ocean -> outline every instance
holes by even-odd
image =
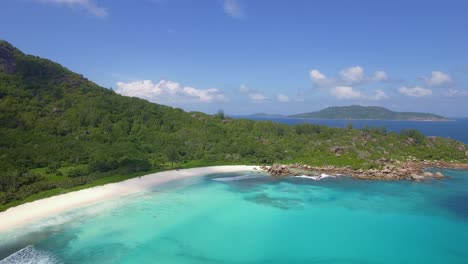
[[[352,124],[354,128],[361,128],[367,126],[382,127],[386,127],[388,131],[399,132],[403,129],[418,129],[419,131],[427,136],[438,136],[451,138],[468,144],[468,118],[459,118],[452,121],[403,121],[381,120],[340,120],[318,119],[302,119],[280,118],[252,118],[245,116],[233,116],[233,118],[243,118],[255,120],[269,120],[274,122],[292,125],[303,123],[307,123],[331,126],[332,127],[345,127],[349,124]]]
[[[400,181],[374,181],[354,180],[347,177],[329,178],[319,181],[301,178],[275,179],[264,174],[246,173],[207,175],[171,182],[139,194],[70,211],[0,235],[0,263],[191,263],[289,263],[374,263],[383,264],[406,263],[468,263],[468,171],[444,170],[447,179],[422,182]]]

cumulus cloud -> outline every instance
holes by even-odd
[[[380,89],[376,90],[376,92],[373,96],[367,97],[371,100],[381,100],[390,98],[383,90]]]
[[[313,69],[309,71],[309,75],[311,79],[316,86],[320,88],[331,88],[333,89],[339,86],[355,86],[364,84],[369,83],[374,83],[387,81],[389,79],[387,73],[384,71],[377,71],[371,76],[366,76],[364,68],[360,66],[353,66],[341,70],[336,78],[329,78],[324,74],[317,69]]]
[[[253,93],[249,93],[248,97],[250,98],[252,102],[258,103],[266,101],[268,98],[268,97],[261,93],[257,92],[251,92]]]
[[[372,77],[371,79],[374,81],[378,82],[383,81],[384,81],[388,80],[388,76],[386,72],[384,71],[376,71]]]
[[[425,80],[427,85],[429,86],[436,87],[446,85],[450,85],[452,82],[451,76],[447,74],[440,71],[432,71],[431,76],[429,77],[423,77]]]
[[[363,96],[361,92],[354,90],[354,88],[349,86],[337,86],[339,87],[335,87],[332,91],[332,94],[339,99],[358,99],[363,98]]]
[[[335,78],[329,78],[317,69],[313,69],[309,71],[309,76],[316,87],[329,89],[330,93],[338,99],[357,100],[380,100],[387,99],[390,97],[381,89],[376,89],[374,93],[364,92],[355,87],[371,83],[376,83],[388,81],[389,77],[385,71],[377,71],[372,75],[366,76],[364,68],[360,66],[353,66],[351,67],[345,68],[338,72],[338,76]]]
[[[342,70],[339,74],[342,80],[346,82],[353,83],[359,83],[363,81],[364,79],[364,70],[362,67],[358,66],[354,66]]]
[[[223,9],[225,13],[234,18],[235,18],[239,19],[244,17],[244,13],[242,8],[238,1],[239,0],[225,0],[223,4]]]
[[[316,69],[312,69],[309,73],[310,77],[313,81],[325,80],[326,78],[326,76],[320,72],[320,71]]]
[[[226,97],[222,94],[220,94],[219,90],[215,88],[205,89],[198,89],[191,87],[184,87],[183,90],[183,94],[187,95],[196,99],[201,102],[208,103],[215,101],[226,101]]]
[[[63,5],[71,7],[77,7],[82,8],[94,15],[100,17],[107,17],[108,13],[106,9],[97,5],[94,0],[35,0],[43,3],[47,3],[59,5]]]
[[[417,86],[413,86],[415,87],[401,87],[399,90],[400,93],[408,96],[415,97],[423,97],[432,95],[432,90]]]
[[[285,102],[290,102],[290,98],[287,96],[283,94],[277,94],[277,100],[280,102],[287,103]]]
[[[188,86],[182,87],[179,83],[165,80],[161,80],[157,84],[150,80],[143,80],[141,81],[137,81],[125,83],[126,82],[118,82],[116,92],[123,95],[145,99],[151,101],[165,104],[170,103],[192,102],[209,103],[219,101],[228,101],[228,98],[217,89],[216,88],[204,89],[199,89]]]
[[[250,88],[245,85],[246,84],[241,84],[239,89],[241,93],[246,93],[250,92]]]
[[[461,97],[468,96],[468,90],[451,89],[450,89],[443,95],[450,97]]]
[[[269,99],[268,96],[267,96],[262,93],[250,88],[244,84],[241,84],[239,90],[241,93],[246,94],[250,101],[256,103],[260,103],[268,100]]]
[[[334,95],[337,99],[348,100],[372,100],[376,101],[386,99],[390,98],[389,97],[384,91],[379,89],[375,91],[375,93],[370,95],[362,92],[350,86],[337,86],[331,90],[332,95]]]
[[[313,69],[309,71],[309,76],[315,85],[321,88],[325,88],[333,86],[333,84],[336,82],[332,79],[330,79],[325,76],[327,75],[325,75],[318,70],[317,69]]]

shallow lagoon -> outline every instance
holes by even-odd
[[[466,263],[468,259],[468,175],[466,171],[446,170],[447,180],[420,183],[405,181],[393,182],[359,181],[345,177],[318,181],[301,178],[275,180],[269,177],[246,177],[248,173],[210,175],[175,181],[136,195],[79,209],[0,235],[0,259],[12,255],[0,263],[225,263]],[[243,176],[236,181],[229,177]]]

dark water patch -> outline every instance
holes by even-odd
[[[320,204],[325,203],[336,202],[338,199],[339,198],[335,195],[323,196],[311,194],[307,196],[307,202],[313,204]]]
[[[76,232],[72,229],[73,230],[64,230],[61,232],[56,234],[52,234],[46,239],[36,243],[37,247],[42,250],[57,249],[66,247],[71,241],[73,241],[78,238],[78,236]]]
[[[468,221],[468,192],[464,192],[466,193],[461,193],[447,197],[447,198],[442,200],[441,205],[444,208],[448,210],[453,214],[458,217],[462,218],[464,220]]]
[[[61,234],[63,235],[67,234],[71,236],[67,240],[76,238],[75,234],[63,233],[67,226],[66,223],[62,223],[62,224],[46,226],[40,229],[40,231],[34,231],[16,235],[12,238],[7,241],[9,242],[4,241],[0,247],[0,260],[30,245],[38,245],[44,241],[48,241],[57,234]],[[54,245],[58,248],[62,247],[64,245],[59,241],[54,241]],[[37,248],[40,250],[42,249],[39,245]],[[24,252],[29,252],[28,250]]]
[[[278,184],[282,183],[282,181],[273,177],[268,175],[261,177],[253,177],[240,180],[225,181],[213,180],[214,179],[219,179],[219,177],[216,177],[210,180],[209,184],[222,184],[228,187],[228,190],[233,192],[240,193],[248,193],[261,192],[266,190],[272,186]]]
[[[3,240],[2,246],[0,248],[0,260],[5,258],[18,251],[28,246],[39,242],[47,238],[50,234],[51,233],[43,232],[35,232],[33,233],[29,233],[25,235],[9,240],[6,244]]]
[[[374,264],[377,262],[371,262],[363,259],[349,258],[326,257],[315,257],[311,258],[287,258],[289,259],[281,258],[267,259],[260,261],[252,262],[248,263],[255,264]]]
[[[139,245],[133,250],[134,252],[129,254],[126,258],[127,259],[133,260],[135,252],[137,257],[143,252],[150,252],[154,258],[154,263],[179,263],[178,261],[168,262],[159,260],[167,256],[168,252],[172,255],[177,257],[177,259],[182,259],[184,263],[226,263],[225,261],[210,256],[194,247],[184,239],[178,239],[174,237],[170,236],[164,236],[162,237],[155,237],[149,244]]]
[[[90,244],[89,246],[81,247],[80,250],[72,253],[69,250],[63,249],[59,251],[56,249],[53,251],[57,253],[54,255],[64,263],[115,263],[121,258],[125,256],[130,252],[131,248],[122,243],[102,243],[100,244]]]
[[[302,209],[303,207],[303,200],[297,198],[281,197],[272,197],[264,193],[248,197],[244,198],[248,201],[256,203],[262,205],[264,205],[284,210],[297,209]]]

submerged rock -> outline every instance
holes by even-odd
[[[410,177],[411,179],[417,181],[421,181],[425,179],[425,177],[421,175],[413,174],[411,174]]]
[[[435,178],[440,179],[444,178],[445,176],[440,172],[436,172],[434,175]]]
[[[303,202],[302,200],[297,198],[283,197],[272,197],[264,193],[258,195],[250,197],[247,197],[246,200],[259,204],[265,205],[284,210],[297,209],[301,209],[303,206]]]
[[[430,172],[424,172],[423,176],[425,177],[429,177],[430,178],[434,177],[434,174]]]

